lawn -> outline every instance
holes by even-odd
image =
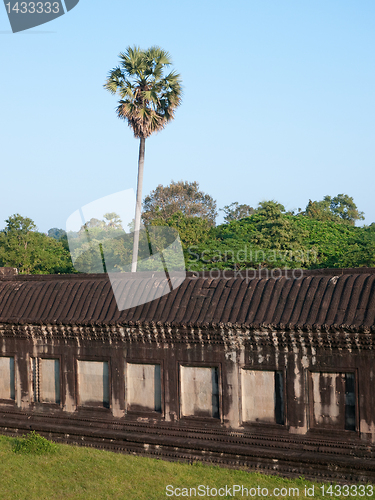
[[[19,446],[20,441],[10,437],[0,436],[0,474],[1,480],[0,499],[12,500],[55,499],[67,500],[71,499],[94,500],[98,499],[119,500],[156,500],[172,498],[203,498],[207,499],[256,498],[312,498],[316,499],[339,498],[372,498],[370,486],[357,487],[357,494],[354,486],[349,489],[341,488],[341,496],[338,489],[333,486],[331,491],[328,483],[324,483],[325,491],[324,497],[321,486],[316,482],[312,493],[313,483],[301,478],[292,480],[242,471],[203,465],[199,463],[191,465],[187,464],[121,454],[88,448],[57,444],[52,451],[41,449],[39,454],[28,452],[27,446]],[[310,488],[310,496],[305,494],[305,487]],[[13,451],[18,442],[18,452]],[[248,496],[244,488],[242,496],[242,486],[248,490]]]

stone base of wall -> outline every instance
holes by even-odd
[[[162,422],[141,421],[136,419],[132,422],[126,422],[114,419],[110,422],[97,416],[87,418],[83,415],[70,415],[65,418],[54,415],[31,415],[27,413],[14,411],[8,413],[1,410],[0,433],[13,436],[21,435],[33,430],[56,442],[93,447],[121,453],[133,454],[174,461],[182,461],[191,463],[198,460],[205,463],[288,477],[301,477],[322,482],[355,483],[375,482],[375,451],[357,438],[351,443],[338,440],[286,434],[281,438],[280,433],[264,432],[235,432],[220,428],[207,430],[193,426]]]

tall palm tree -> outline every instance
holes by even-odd
[[[155,132],[162,130],[168,122],[172,120],[176,109],[181,103],[182,90],[180,75],[172,70],[164,77],[164,69],[172,64],[169,53],[156,46],[143,51],[138,47],[128,47],[124,53],[119,53],[120,65],[111,71],[104,86],[110,93],[119,95],[120,99],[116,109],[118,117],[125,120],[132,129],[135,137],[140,139],[136,204],[132,266],[131,271],[136,273],[139,241],[139,234],[141,215],[143,175],[145,150],[145,139]]]

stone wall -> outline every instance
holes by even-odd
[[[198,459],[290,475],[316,476],[317,470],[323,477],[350,480],[375,479],[375,398],[373,389],[375,374],[374,341],[370,334],[343,332],[332,333],[235,329],[229,326],[215,329],[179,328],[124,326],[4,325],[0,326],[0,426],[5,433],[34,429],[58,440],[92,444],[109,448],[185,460]],[[327,463],[334,464],[334,471],[327,469]]]
[[[0,277],[7,277],[14,276],[18,275],[18,272],[17,268],[4,267],[0,267]]]

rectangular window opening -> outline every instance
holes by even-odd
[[[180,401],[181,415],[185,416],[220,418],[219,383],[219,371],[217,367],[180,366]]]
[[[14,357],[0,357],[0,399],[4,399],[15,400],[15,378],[14,361]]]
[[[79,405],[92,406],[109,408],[109,363],[106,361],[90,361],[78,360],[78,383]]]
[[[323,428],[337,430],[343,430],[356,431],[356,392],[355,373],[351,372],[311,372],[311,385],[312,389],[311,398],[312,425],[317,428]]]
[[[162,412],[161,368],[160,364],[132,363],[127,363],[127,377],[125,377],[125,381],[127,394],[127,404],[128,408],[133,410]]]
[[[60,404],[60,363],[59,359],[53,359],[37,358],[31,358],[32,390],[32,401],[40,403],[49,403]]]
[[[284,376],[282,371],[242,369],[242,422],[252,422],[267,423],[285,425]]]

